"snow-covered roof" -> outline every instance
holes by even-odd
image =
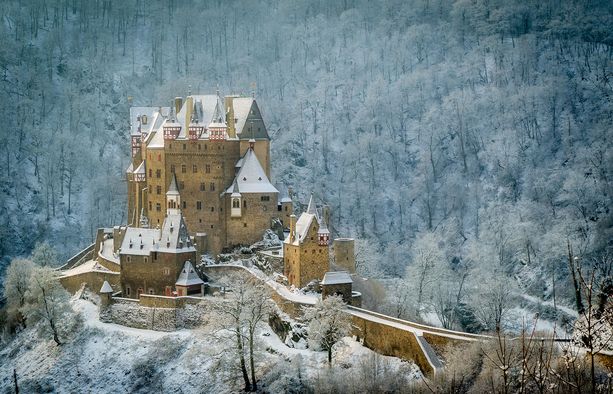
[[[275,186],[279,192],[279,202],[282,203],[292,202],[292,200],[289,195],[289,191],[287,187],[283,184],[276,184]]]
[[[353,283],[349,273],[346,271],[331,271],[325,273],[324,277],[321,283],[323,285],[348,284]]]
[[[309,230],[314,219],[317,226],[317,230],[318,234],[329,234],[329,231],[321,213],[317,208],[312,195],[311,195],[306,212],[303,212],[297,220],[295,232],[296,237],[291,244],[296,245],[296,246],[302,243],[306,238]],[[289,244],[290,233],[283,242]]]
[[[190,261],[186,261],[182,270],[175,284],[175,285],[182,286],[200,285],[205,283],[197,274],[192,265]]]
[[[119,254],[141,255],[149,255],[151,251],[159,246],[159,239],[160,229],[151,229],[132,227],[127,227],[120,249]]]
[[[113,290],[108,282],[105,280],[100,290],[100,293],[104,294],[107,293],[112,293],[113,291]]]
[[[236,120],[235,125],[235,129],[237,134],[241,134],[245,125],[246,121],[251,109],[252,104],[254,100],[252,97],[237,97],[232,99],[232,103],[234,112],[234,117]]]
[[[187,138],[187,127],[191,121],[191,115],[189,120],[188,117],[188,104],[191,100],[193,107],[189,109],[189,112],[193,112],[195,108],[198,115],[198,124],[209,125],[214,119],[215,110],[220,100],[218,95],[192,95],[185,98],[182,107],[176,115],[176,122],[181,126],[181,130],[177,138],[182,139]]]
[[[161,229],[138,228],[134,227],[127,227],[119,254],[122,255],[148,255],[152,252],[178,253],[195,252],[195,249],[191,243],[184,220],[180,212],[175,214],[168,214],[165,219]]]
[[[170,110],[169,107],[154,107],[130,107],[130,127],[131,135],[140,135],[140,133],[149,133],[159,127],[160,118],[163,119],[165,115],[167,117]],[[143,115],[146,117],[147,123],[145,124],[142,123]],[[139,116],[141,119],[139,122]]]
[[[291,244],[297,246],[305,240],[308,234],[309,229],[315,218],[315,215],[307,213],[302,213],[298,219],[296,223],[295,238]],[[283,241],[289,244],[290,235]]]
[[[132,174],[134,169],[133,164],[134,163],[130,163],[130,164],[126,170],[126,173],[131,174]]]
[[[134,174],[145,174],[146,172],[145,163],[144,159],[134,172]]]
[[[278,193],[278,190],[271,184],[254,151],[250,147],[242,159],[242,165],[235,179],[239,193]],[[226,191],[226,193],[231,193],[235,192],[234,183]]]

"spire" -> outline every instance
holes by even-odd
[[[196,102],[194,99],[194,103],[190,121],[192,123],[197,123],[199,122],[197,106]]]
[[[307,211],[308,214],[312,214],[316,216],[317,216],[316,205],[313,198],[313,194],[311,193],[310,199],[308,204]]]

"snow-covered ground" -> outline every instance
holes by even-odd
[[[29,328],[20,333],[0,351],[0,387],[7,391],[13,384],[13,370],[15,368],[21,392],[94,392],[99,393],[122,392],[176,392],[191,393],[212,392],[221,393],[239,391],[242,385],[236,366],[231,339],[220,340],[224,335],[207,326],[197,330],[185,330],[169,333],[131,328],[100,322],[97,307],[88,300],[71,300],[73,309],[83,316],[83,325],[60,348],[49,338],[39,337],[35,329]],[[334,354],[334,368],[327,368],[326,353],[303,349],[288,348],[266,324],[259,332],[259,346],[257,370],[262,383],[272,392],[284,391],[284,386],[297,376],[305,382],[314,382],[321,378],[323,372],[329,373],[339,367],[348,376],[363,376],[362,370],[373,365],[399,374],[408,382],[420,379],[421,374],[415,365],[393,357],[379,356],[351,338],[345,338]]]

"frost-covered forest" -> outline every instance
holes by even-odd
[[[1,128],[0,135],[0,255],[6,263],[11,256],[28,255],[38,241],[49,240],[65,258],[91,242],[96,227],[125,223],[125,185],[123,173],[128,162],[128,106],[165,104],[173,96],[212,92],[252,94],[253,85],[271,135],[274,179],[292,185],[304,200],[311,191],[331,206],[333,232],[358,238],[358,262],[361,272],[375,277],[412,277],[405,285],[444,309],[445,298],[460,300],[466,278],[465,292],[481,283],[505,283],[507,275],[516,278],[517,290],[555,301],[555,294],[572,299],[567,273],[569,249],[581,262],[604,255],[613,240],[612,194],[613,190],[613,3],[606,1],[401,0],[374,2],[355,0],[331,1],[151,1],[4,0],[0,5]],[[413,311],[397,311],[398,315],[421,314],[419,302]]]

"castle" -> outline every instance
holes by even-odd
[[[176,97],[169,107],[132,107],[130,111],[131,133],[131,162],[126,172],[128,184],[128,227],[160,227],[172,206],[167,206],[166,195],[174,176],[181,199],[180,206],[187,226],[193,234],[199,234],[198,245],[201,251],[216,254],[227,248],[238,245],[249,245],[261,239],[263,232],[274,224],[287,227],[287,219],[293,210],[291,199],[281,196],[278,189],[270,182],[270,139],[256,100],[252,97],[227,96],[223,99],[218,95],[191,95],[184,98]]]
[[[71,288],[84,281],[97,288],[105,281],[125,298],[140,299],[142,294],[149,296],[167,296],[204,295],[206,283],[198,276],[194,269],[203,254],[215,255],[239,245],[251,245],[261,240],[264,233],[273,227],[282,239],[283,271],[290,286],[301,288],[320,281],[334,293],[351,294],[349,281],[349,293],[339,290],[338,275],[325,276],[330,270],[330,232],[328,228],[329,214],[327,207],[318,208],[312,195],[305,212],[296,218],[291,189],[284,195],[270,182],[270,139],[255,98],[217,95],[192,95],[174,98],[169,107],[131,107],[130,112],[131,161],[126,173],[128,188],[128,224],[110,229],[99,229],[96,241],[92,248],[91,259],[73,272],[66,270],[62,281]],[[343,269],[354,271],[353,254],[353,240],[335,239],[335,255]]]

